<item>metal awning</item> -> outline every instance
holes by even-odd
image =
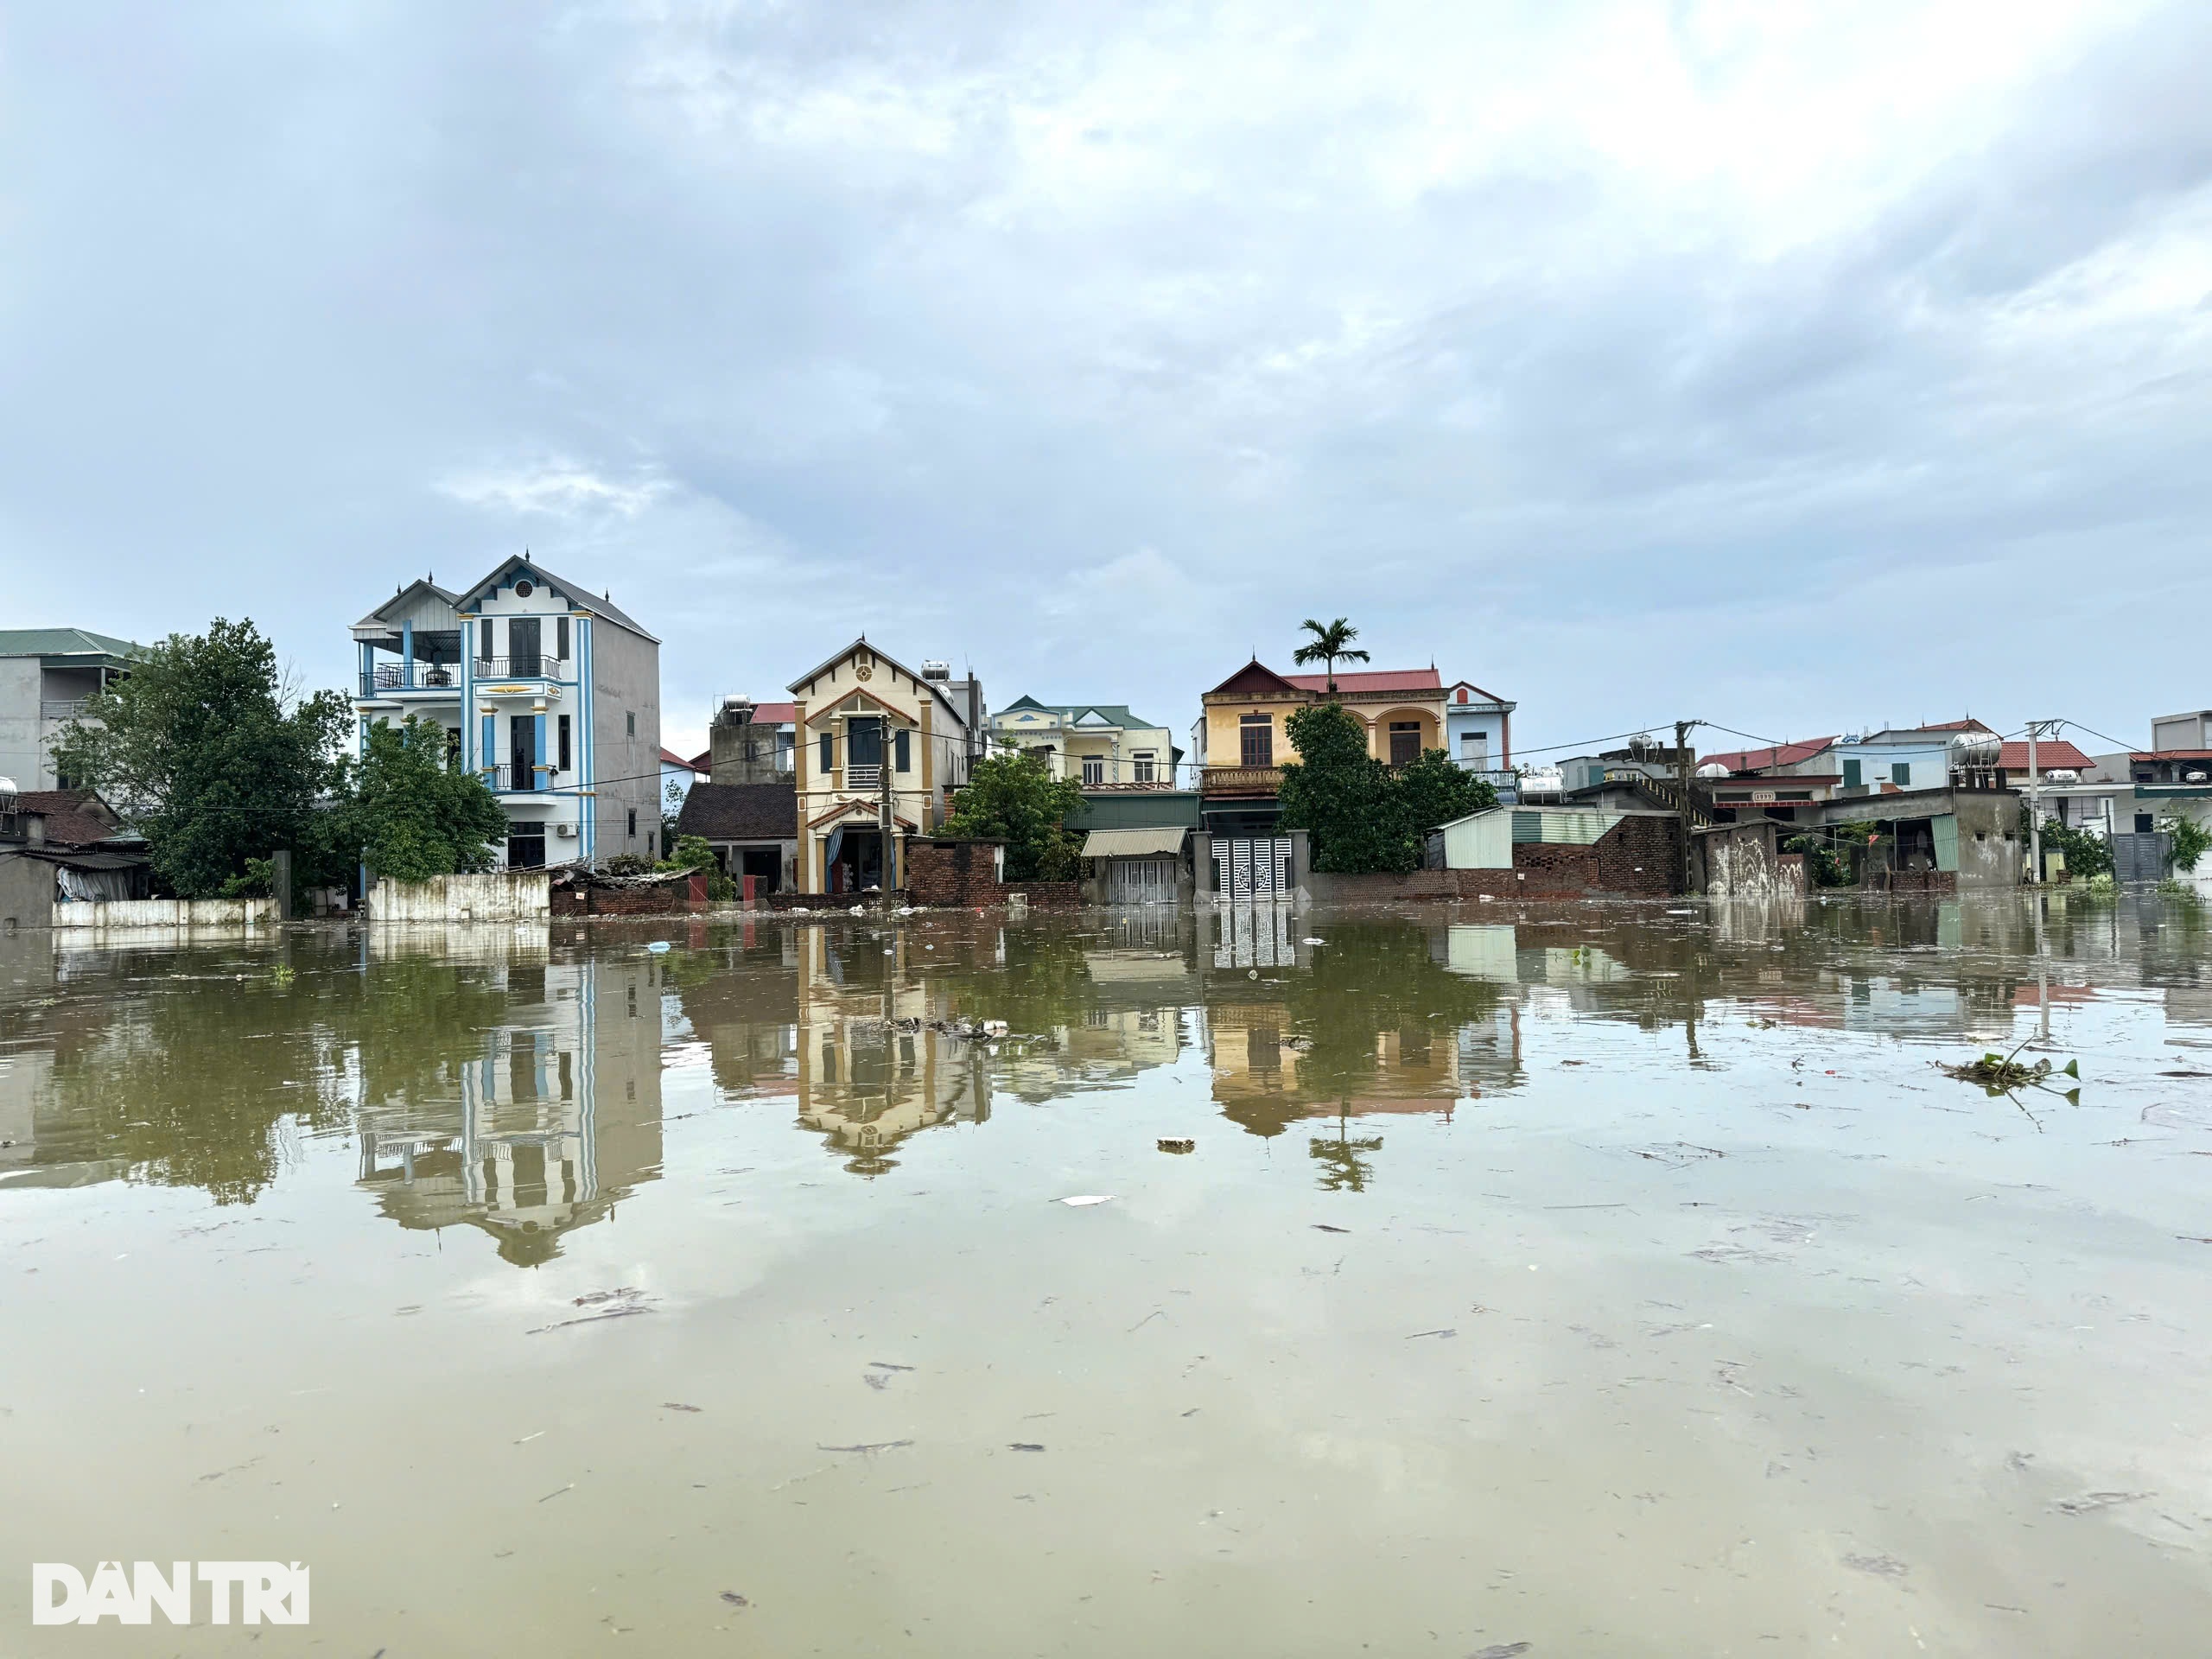
[[[1080,855],[1085,858],[1158,856],[1179,855],[1188,831],[1184,826],[1098,830],[1090,831]]]

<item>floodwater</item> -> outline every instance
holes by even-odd
[[[2053,899],[2040,960],[2028,901],[1814,904],[1794,911],[1464,906],[1448,912],[814,921],[383,932],[296,930],[246,943],[0,941],[0,1641],[9,1654],[658,1655],[2185,1655],[2206,1651],[2212,1605],[2212,938],[2190,900]],[[313,1574],[309,1627],[32,1628],[30,1562],[296,1560]],[[2078,1061],[2081,1090],[1993,1096],[1936,1068],[2036,1037],[2047,1018],[2054,1065]],[[957,1033],[967,1020],[1005,1020],[1002,1041]]]

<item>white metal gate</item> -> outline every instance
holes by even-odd
[[[1172,859],[1145,859],[1119,858],[1110,861],[1108,872],[1108,902],[1117,905],[1173,903],[1178,898],[1178,861]]]
[[[1289,898],[1292,893],[1292,840],[1289,836],[1219,838],[1213,842],[1217,893],[1233,899]]]

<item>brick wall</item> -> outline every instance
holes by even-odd
[[[612,887],[556,886],[550,893],[550,912],[556,916],[613,915],[629,916],[681,914],[706,907],[704,874],[695,872],[690,879]]]
[[[1013,893],[1023,894],[1032,909],[1079,909],[1084,902],[1079,882],[1033,881],[1002,883],[996,879],[996,842],[986,841],[944,841],[916,837],[905,843],[908,901],[915,906],[976,907],[1003,906]]]

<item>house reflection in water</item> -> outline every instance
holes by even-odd
[[[798,1104],[800,1123],[823,1135],[853,1173],[873,1175],[893,1168],[893,1148],[915,1131],[947,1122],[982,1122],[988,1118],[990,1096],[985,1046],[931,1028],[948,1017],[951,1001],[945,990],[909,969],[906,953],[919,949],[904,931],[880,937],[812,926],[799,929],[797,942],[798,995]]]
[[[532,1267],[557,1255],[562,1235],[607,1217],[636,1185],[658,1178],[662,1161],[660,1079],[661,1008],[654,962],[622,957],[548,962],[544,948],[518,944],[512,957],[486,969],[505,991],[502,1018],[474,1034],[469,1048],[404,1093],[365,1101],[360,1114],[360,1184],[375,1194],[383,1213],[410,1230],[470,1224],[493,1236],[502,1260]]]

